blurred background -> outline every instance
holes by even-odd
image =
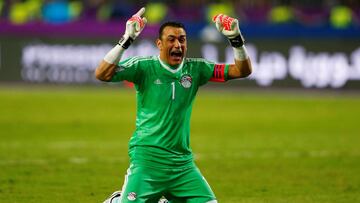
[[[124,57],[135,55],[156,55],[158,52],[154,44],[160,23],[170,20],[180,21],[186,25],[189,42],[189,57],[202,57],[217,62],[233,62],[232,51],[225,38],[216,31],[210,18],[218,13],[225,13],[239,19],[242,32],[247,42],[247,46],[254,66],[254,72],[249,79],[236,81],[230,84],[257,87],[278,87],[359,89],[360,77],[360,0],[320,0],[316,1],[304,0],[239,0],[227,1],[203,0],[155,1],[123,0],[119,1],[109,0],[90,0],[86,1],[72,0],[0,0],[0,82],[63,83],[88,84],[97,83],[93,76],[94,69],[105,54],[123,34],[126,20],[144,5],[147,10],[145,14],[149,22],[145,30]]]
[[[183,22],[187,28],[188,40],[188,57],[202,57],[215,62],[224,63],[233,63],[233,52],[225,37],[220,35],[211,21],[211,17],[218,13],[225,13],[239,19],[240,25],[253,66],[253,74],[248,78],[220,84],[209,83],[200,90],[194,104],[191,122],[191,144],[197,164],[217,195],[219,202],[228,203],[290,202],[294,203],[343,202],[360,202],[360,133],[359,125],[360,105],[360,0],[236,0],[230,1],[195,0],[151,1],[125,0],[90,0],[86,1],[36,0],[0,0],[0,202],[56,203],[73,202],[101,202],[112,192],[121,188],[128,164],[128,141],[135,128],[136,106],[135,92],[126,83],[104,84],[94,79],[94,70],[105,55],[117,42],[124,32],[126,20],[142,7],[146,7],[146,16],[149,22],[141,35],[125,53],[123,58],[138,55],[159,55],[155,43],[161,22],[172,20]]]

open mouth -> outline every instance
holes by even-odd
[[[173,50],[175,51],[170,51],[170,55],[171,59],[178,62],[179,60],[180,62],[183,56],[183,52],[180,50]]]

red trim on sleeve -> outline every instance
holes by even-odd
[[[225,82],[225,74],[224,76],[225,68],[225,64],[215,64],[214,69],[213,75],[210,79],[210,81],[217,82]]]

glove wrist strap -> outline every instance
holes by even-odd
[[[118,45],[119,45],[125,49],[126,49],[131,45],[134,40],[134,39],[129,36],[125,36],[125,35],[119,40]]]
[[[230,38],[228,39],[231,45],[231,46],[236,48],[240,47],[244,45],[245,41],[242,35],[240,34],[235,37],[230,39]]]

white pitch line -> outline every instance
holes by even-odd
[[[209,159],[213,159],[218,160],[226,158],[239,158],[250,159],[259,158],[263,159],[276,158],[317,158],[340,157],[360,157],[360,151],[339,151],[319,150],[314,150],[310,151],[283,151],[279,152],[275,151],[263,151],[259,152],[251,151],[239,151],[232,153],[228,153],[224,154],[220,153],[195,153],[194,156],[195,160]]]
[[[13,165],[46,165],[56,163],[60,163],[58,162],[54,159],[32,158],[27,159],[21,158],[23,159],[8,159],[6,160],[0,159],[0,166]],[[123,163],[128,161],[128,159],[127,155],[123,155],[125,156],[113,157],[107,157],[99,159],[94,158],[94,159],[91,159],[87,157],[78,157],[80,156],[73,157],[69,157],[67,160],[67,164],[68,163],[75,164],[86,164],[90,162],[95,162],[95,159],[96,159],[96,162],[107,163]],[[62,162],[63,163],[60,164],[66,163],[66,162]]]

